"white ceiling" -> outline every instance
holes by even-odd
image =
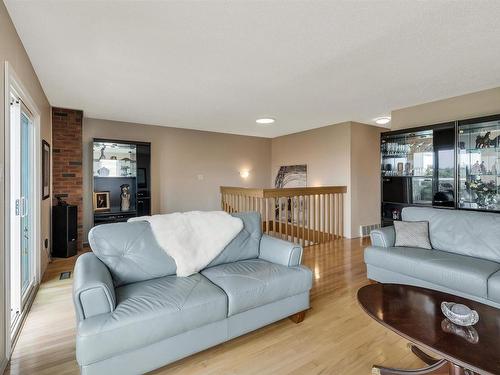
[[[500,1],[429,0],[425,1],[393,0],[353,1],[92,1],[4,0],[50,102],[54,106],[83,109],[87,117],[259,136],[272,137],[349,120],[372,123],[375,117],[390,114],[390,110],[489,88],[500,86]],[[257,117],[276,117],[276,124],[265,126],[254,124]]]

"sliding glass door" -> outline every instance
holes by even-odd
[[[34,276],[32,263],[33,259],[32,232],[31,197],[33,181],[31,175],[33,171],[32,165],[32,147],[33,121],[27,111],[22,111],[21,114],[21,195],[22,202],[21,223],[21,255],[21,291],[22,297],[26,296]]]
[[[12,92],[11,97],[10,126],[11,143],[10,158],[11,211],[10,220],[10,290],[11,312],[11,331],[15,332],[21,317],[25,304],[35,282],[33,220],[33,203],[35,199],[35,191],[34,184],[35,180],[34,159],[34,126],[33,117],[30,111],[16,95]]]

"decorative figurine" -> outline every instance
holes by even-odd
[[[481,174],[486,174],[487,172],[486,166],[484,161],[482,161],[480,165],[480,170]]]
[[[121,211],[129,211],[130,209],[130,196],[131,198],[130,191],[130,185],[128,184],[123,184],[119,187],[121,188],[121,193],[120,198],[121,196],[121,202],[120,207]]]
[[[490,146],[493,147],[499,147],[500,145],[500,136],[498,136],[494,138],[490,141]]]
[[[473,175],[477,175],[481,173],[481,167],[478,161],[477,160],[471,168],[471,174]]]
[[[107,168],[103,166],[102,168],[101,166],[101,168],[97,170],[98,175],[101,177],[108,177],[110,173],[110,170]]]
[[[105,146],[104,144],[100,151],[101,152],[100,156],[98,160],[100,161],[104,159],[106,159],[104,152],[106,148],[106,144]]]
[[[494,141],[490,139],[490,136],[491,132],[486,132],[486,134],[484,136],[478,135],[476,139],[476,143],[475,147],[476,149],[481,148],[485,148],[490,147],[491,143],[492,145]]]

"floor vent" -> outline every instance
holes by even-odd
[[[372,230],[380,228],[380,224],[374,224],[370,225],[364,225],[360,226],[360,236],[363,237],[369,236],[369,235]]]
[[[71,278],[71,271],[65,271],[67,272],[62,272],[60,275],[60,280],[69,279]]]

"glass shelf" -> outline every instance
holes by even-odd
[[[390,177],[395,176],[409,176],[407,177],[422,176],[426,177],[433,175],[433,135],[432,130],[426,130],[412,133],[401,134],[383,138],[381,142],[381,172],[382,176]]]
[[[94,142],[93,147],[93,177],[136,177],[137,173],[136,161],[137,159],[136,145],[132,144],[124,144],[108,142]]]

